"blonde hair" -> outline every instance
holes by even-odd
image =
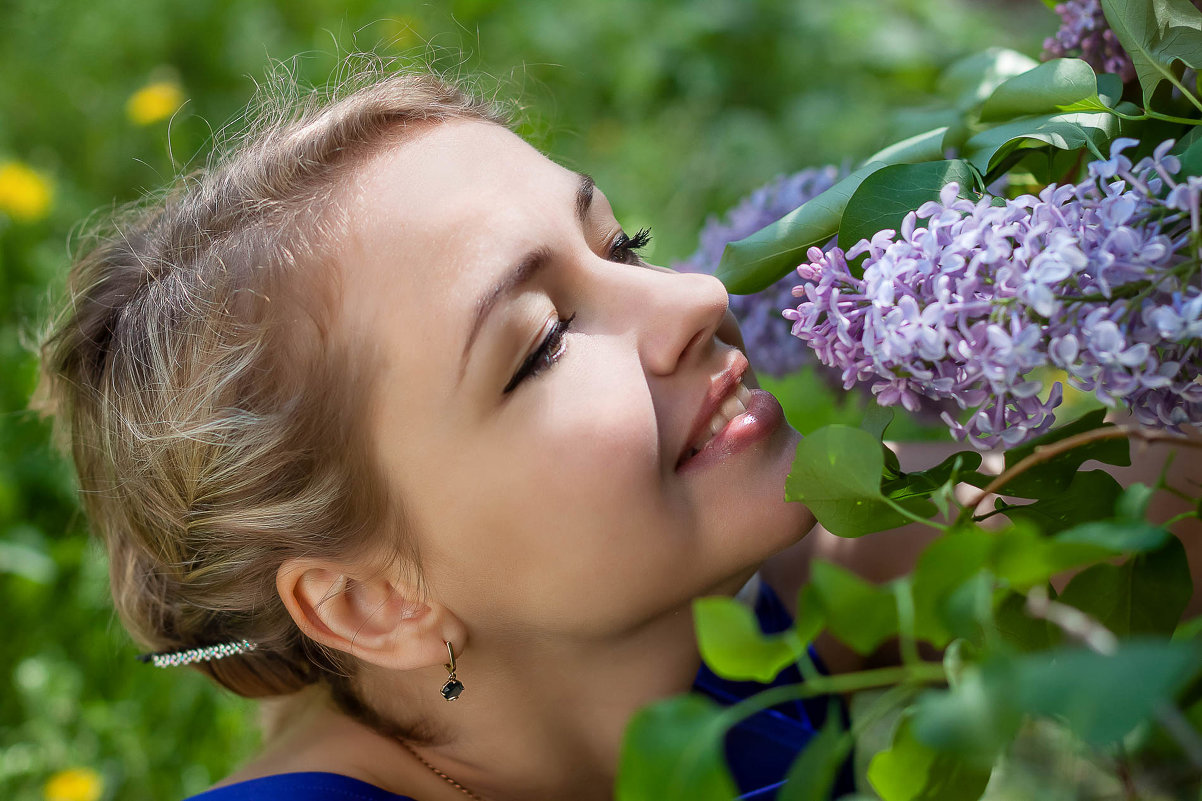
[[[502,109],[428,73],[358,77],[359,88],[262,104],[249,132],[156,198],[117,215],[110,225],[89,237],[69,276],[67,300],[43,337],[40,406],[56,415],[59,438],[74,460],[86,513],[110,554],[112,594],[121,619],[136,639],[154,651],[248,639],[260,644],[256,652],[195,666],[238,694],[252,697],[292,692],[315,682],[351,675],[342,655],[326,651],[300,634],[278,596],[274,576],[286,558],[315,555],[343,561],[387,546],[397,555],[417,556],[404,530],[401,503],[390,495],[367,446],[362,413],[371,388],[371,365],[360,348],[336,335],[337,279],[330,255],[344,226],[336,199],[348,179],[368,158],[415,127],[461,117],[508,124]]]

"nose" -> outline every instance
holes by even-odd
[[[714,349],[714,339],[728,323],[729,296],[722,282],[710,275],[678,272],[654,266],[631,267],[622,280],[626,285],[618,302],[623,304],[638,342],[638,348],[646,373],[668,376],[683,366],[703,359]]]

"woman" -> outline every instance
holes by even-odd
[[[648,266],[636,255],[648,234],[628,235],[591,179],[550,162],[507,129],[499,110],[426,75],[400,75],[263,123],[227,153],[100,237],[72,269],[70,303],[43,348],[48,390],[75,461],[87,510],[111,557],[113,594],[127,628],[167,663],[191,663],[237,694],[277,698],[263,752],[212,792],[211,799],[330,797],[444,799],[610,798],[623,729],[637,707],[693,686],[699,665],[689,609],[696,596],[738,592],[766,559],[796,543],[814,524],[806,508],[783,502],[781,489],[798,439],[772,395],[756,389],[719,281]],[[781,616],[780,603],[767,590],[760,600]]]

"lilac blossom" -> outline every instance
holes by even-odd
[[[1066,0],[1054,8],[1061,21],[1061,25],[1054,35],[1044,40],[1042,60],[1070,57],[1083,59],[1098,73],[1106,72],[1118,74],[1125,84],[1135,79],[1135,70],[1130,57],[1121,46],[1106,20],[1099,0]]]
[[[722,218],[711,216],[701,232],[698,250],[688,260],[672,265],[675,269],[690,272],[714,273],[727,243],[744,238],[774,222],[832,186],[846,172],[831,166],[806,169],[791,175],[782,175],[743,199]],[[758,293],[730,296],[730,308],[738,320],[755,368],[769,375],[784,376],[813,361],[804,348],[798,348],[790,335],[788,324],[781,319],[780,310],[792,300],[793,277],[789,275]]]
[[[1179,431],[1182,424],[1202,425],[1202,229],[1198,226],[1202,177],[1176,177],[1181,165],[1166,142],[1135,166],[1122,152],[1136,141],[1122,138],[1113,144],[1110,158],[1089,164],[1087,178],[1077,185],[1049,185],[1039,194],[1007,200],[986,195],[975,201],[961,198],[956,183],[903,219],[899,231],[885,230],[847,250],[812,248],[797,272],[805,282],[793,290],[799,305],[784,312],[794,334],[806,342],[824,364],[841,369],[844,387],[870,381],[879,403],[917,409],[921,399],[951,400],[969,413],[965,422],[943,415],[953,434],[980,448],[1011,447],[1050,427],[1063,394],[1060,382],[1045,387],[1047,373],[1061,370],[1072,387],[1091,392],[1106,405],[1130,407],[1141,424]],[[865,253],[862,278],[854,276],[846,261]]]
[[[1132,60],[1123,48],[1105,18],[1100,0],[1067,0],[1055,6],[1055,11],[1062,21],[1054,36],[1045,39],[1041,59],[1045,61],[1056,58],[1079,58],[1085,61],[1098,73],[1108,72],[1119,75],[1124,84],[1130,83],[1136,76]],[[1191,0],[1194,6],[1202,10],[1202,0]]]

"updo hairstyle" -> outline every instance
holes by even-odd
[[[358,89],[262,103],[248,132],[210,157],[207,167],[180,178],[162,194],[125,211],[85,240],[69,275],[66,300],[42,341],[41,407],[55,414],[58,438],[74,461],[86,514],[110,555],[112,595],[123,623],[143,646],[157,652],[248,639],[260,645],[253,653],[194,666],[227,688],[248,698],[288,693],[321,681],[345,692],[354,667],[347,656],[321,647],[301,634],[276,592],[276,571],[286,559],[309,556],[343,561],[382,553],[418,564],[399,501],[390,494],[368,446],[364,410],[371,391],[371,364],[361,343],[349,342],[337,326],[338,278],[334,257],[347,223],[336,199],[369,158],[425,125],[462,118],[509,124],[499,103],[476,98],[451,83],[424,73],[376,76]]]

